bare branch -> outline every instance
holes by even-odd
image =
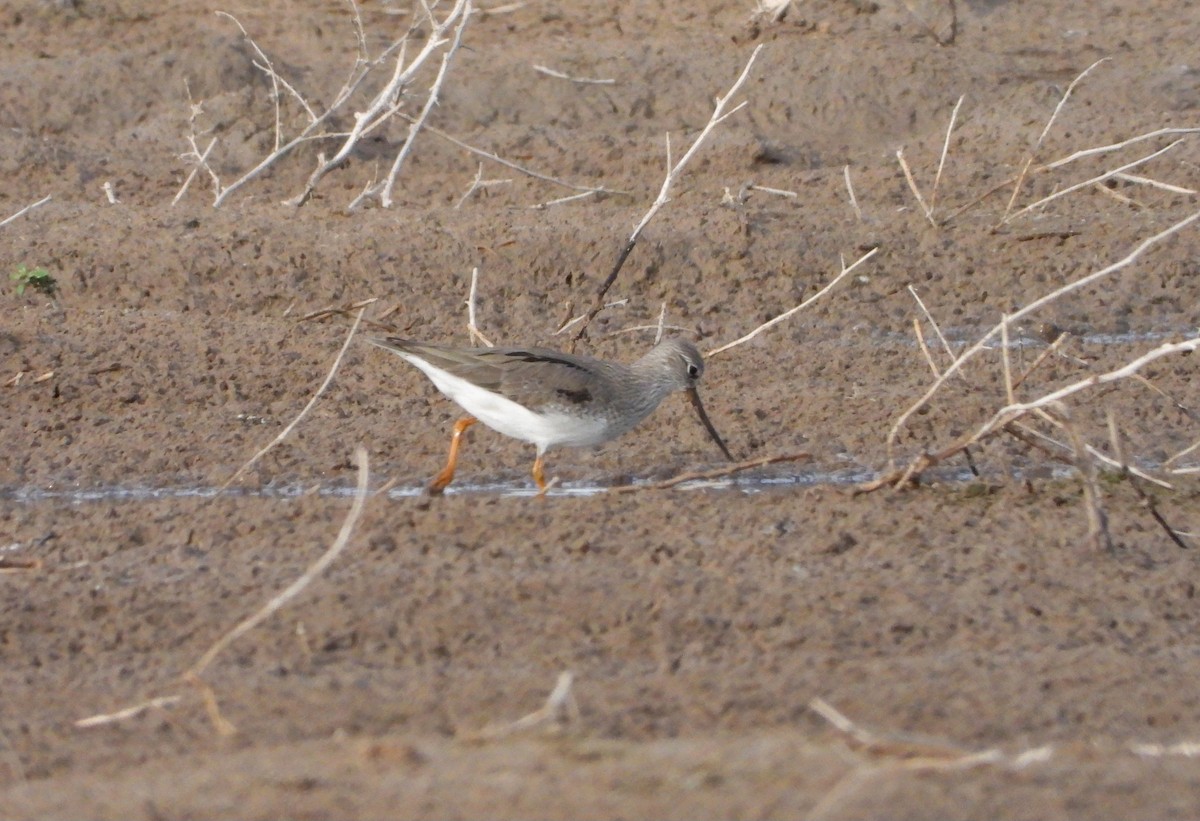
[[[1041,207],[1051,202],[1075,191],[1109,179],[1116,175],[1143,164],[1171,150],[1184,141],[1180,139],[1173,142],[1163,148],[1143,157],[1085,181],[1068,187],[1045,197],[1005,217],[1001,222],[1006,223],[1030,211]]]
[[[851,206],[859,221],[863,221],[863,214],[859,206],[855,192],[852,184],[849,166],[847,165],[843,168],[845,182],[848,193]]]
[[[479,330],[476,318],[477,287],[478,281],[478,267],[473,267],[467,302],[468,312],[468,330],[472,343],[481,342],[488,347],[494,347],[492,342]]]
[[[1074,152],[1070,155],[1040,167],[1039,171],[1052,170],[1064,166],[1077,160],[1104,153],[1112,152],[1137,143],[1163,136],[1187,135],[1200,133],[1200,128],[1162,128],[1115,143]]]
[[[947,158],[952,133],[960,108],[966,96],[962,95],[955,104],[949,122],[931,194],[929,206],[929,215],[931,218],[935,209],[940,182]]]
[[[355,124],[336,153],[315,171],[302,193],[288,203],[302,206],[324,175],[342,163],[366,134],[397,112],[401,93],[436,50],[447,43],[446,36],[450,29],[461,22],[469,10],[470,0],[456,0],[455,5],[442,21],[433,21],[434,27],[420,52],[406,65],[403,52],[396,60],[392,76],[385,86],[368,105],[365,110],[355,113]]]
[[[51,200],[52,196],[48,195],[33,203],[26,206],[2,221],[0,221],[0,228],[3,227],[29,212],[45,204]]]
[[[469,188],[458,201],[454,207],[456,210],[461,208],[464,203],[478,190],[483,190],[489,187],[513,183],[511,179],[486,180],[482,180],[483,164],[479,163],[476,174]],[[573,199],[577,197],[587,196],[589,194],[585,192],[584,194],[576,195],[567,199]]]
[[[903,154],[903,148],[896,150],[896,157],[904,175],[907,183],[917,202],[920,207],[923,214],[929,223],[937,228],[937,223],[933,218],[931,208],[926,202],[913,176],[909,166]]]
[[[1079,392],[1099,385],[1113,382],[1131,377],[1148,364],[1170,354],[1193,352],[1200,348],[1200,336],[1184,341],[1164,344],[1148,352],[1119,368],[1072,383],[1028,402],[1011,403],[995,412],[992,418],[977,431],[974,438],[979,438],[1031,410],[1047,407]]]
[[[381,205],[389,209],[393,203],[392,195],[395,183],[404,160],[411,151],[417,135],[439,98],[440,91],[451,60],[460,46],[462,35],[472,10],[470,0],[464,0],[452,41],[444,53],[439,70],[429,91],[424,105],[416,120],[410,123],[408,133],[403,145],[395,158],[380,197]]]
[[[221,490],[226,489],[238,479],[252,466],[268,452],[287,437],[300,421],[304,418],[331,383],[355,335],[366,309],[365,305],[359,309],[355,320],[341,348],[324,380],[299,414],[268,444],[257,452],[228,479],[221,486]]]
[[[1144,185],[1173,193],[1188,195],[1192,195],[1200,193],[1196,190],[1166,183],[1143,176],[1121,172],[1113,175],[1114,178],[1134,184]]]
[[[185,678],[199,678],[219,653],[237,639],[265,620],[302,591],[333,562],[345,547],[365,506],[369,476],[369,459],[365,448],[359,444],[355,452],[355,460],[358,466],[357,489],[350,509],[335,540],[325,552],[305,570],[303,574],[284,590],[270,600],[259,610],[238,624],[210,647],[185,674]]]
[[[654,203],[633,230],[619,254],[613,269],[599,289],[592,308],[586,316],[580,329],[573,338],[576,342],[584,336],[589,322],[602,310],[604,298],[616,279],[626,259],[636,243],[642,230],[668,201],[672,185],[714,128],[725,119],[738,111],[744,106],[744,102],[726,112],[726,107],[745,82],[764,45],[760,43],[753,51],[737,80],[723,96],[718,97],[709,121],[680,160],[669,169]]]
[[[567,80],[574,83],[589,85],[613,85],[616,81],[610,78],[606,79],[599,79],[578,77],[569,75],[542,65],[535,64],[531,67],[536,71],[551,77]]]
[[[878,252],[879,248],[875,247],[866,253],[848,267],[844,267],[838,275],[819,291],[815,294],[789,310],[764,323],[746,335],[706,353],[705,358],[707,359],[749,341],[764,331],[786,320],[822,297],[834,288],[840,282],[860,265],[868,260]]]
[[[1061,296],[1087,286],[1130,265],[1150,248],[1200,219],[1200,212],[1197,212],[1143,241],[1122,259],[1080,279],[1063,286],[1031,303],[1008,317],[1008,322],[1018,322]],[[979,340],[961,354],[933,383],[922,396],[901,414],[890,430],[887,437],[887,450],[891,461],[897,435],[915,413],[927,404],[949,379],[999,335],[1001,329],[999,324],[990,330]]]
[[[1091,71],[1110,58],[1104,57],[1097,60],[1074,78],[1065,91],[1035,143],[1034,151],[1040,148],[1058,116],[1076,87]]]

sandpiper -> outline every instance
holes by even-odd
[[[541,495],[548,489],[544,474],[544,454],[554,446],[582,447],[600,444],[624,434],[653,412],[665,397],[676,391],[686,390],[705,428],[727,458],[734,459],[705,412],[696,388],[704,369],[703,358],[694,345],[681,339],[664,340],[633,364],[614,363],[540,348],[503,347],[461,348],[421,343],[394,337],[367,340],[397,354],[422,371],[440,391],[470,414],[455,422],[447,464],[427,488],[431,494],[440,494],[453,480],[462,435],[476,420],[503,434],[536,445],[537,455],[531,472]]]

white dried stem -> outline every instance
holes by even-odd
[[[565,322],[556,329],[551,335],[555,336],[560,335],[568,330],[572,327],[582,322],[588,317],[586,313],[574,317]],[[605,310],[610,308],[624,306],[630,301],[626,298],[619,299],[607,302],[602,306]],[[617,331],[613,333],[621,333],[621,331]]]
[[[925,218],[935,227],[937,227],[936,221],[933,218],[931,209],[925,200],[913,176],[910,168],[903,154],[903,148],[896,150],[896,158],[902,170],[908,185],[919,205]]]
[[[231,20],[240,30],[245,40],[257,54],[262,63],[251,61],[255,66],[270,77],[272,84],[272,97],[274,108],[274,151],[279,149],[282,139],[281,97],[280,92],[281,77],[275,70],[271,61],[235,16],[225,11],[215,11],[216,15]],[[305,100],[289,84],[287,87],[309,113],[312,119],[317,119]]]
[[[479,163],[476,174],[469,188],[454,206],[457,211],[476,191],[499,185],[508,184],[512,183],[512,179],[482,180],[483,164]]]
[[[182,700],[182,696],[172,695],[149,699],[140,703],[114,712],[89,716],[75,721],[74,726],[78,728],[88,728],[117,722],[132,718],[152,709],[158,709],[173,706]]]
[[[1144,176],[1126,173],[1119,173],[1112,176],[1117,179],[1134,184],[1144,185],[1173,193],[1188,195],[1192,195],[1200,193],[1196,190],[1174,185],[1149,178]]]
[[[794,199],[799,197],[798,193],[793,191],[764,186],[753,184],[746,185],[746,190],[752,191],[756,191],[782,197]]]
[[[542,65],[535,64],[531,67],[536,71],[548,76],[569,81],[577,84],[592,85],[613,85],[616,81],[610,78],[601,79],[580,77],[569,75]]]
[[[602,187],[582,185],[573,183],[534,171],[512,161],[507,160],[495,154],[470,145],[447,133],[427,123],[424,127],[424,131],[435,135],[469,152],[482,157],[519,172],[527,176],[587,194],[600,193],[624,193]],[[416,119],[399,112],[399,117],[411,123]]]
[[[1150,154],[1085,181],[1068,187],[1045,197],[1005,217],[1001,222],[1006,223],[1022,215],[1078,190],[1109,179],[1118,174],[1143,164],[1171,150],[1185,140],[1179,139]]]
[[[614,267],[599,288],[592,307],[584,317],[583,323],[574,338],[574,342],[580,340],[587,331],[588,324],[602,309],[603,299],[615,281],[644,228],[669,199],[670,190],[674,182],[714,128],[746,105],[745,101],[727,110],[728,103],[738,92],[746,80],[764,45],[760,44],[753,51],[738,78],[726,93],[716,99],[713,113],[708,122],[679,161],[672,164],[670,157],[670,138],[667,134],[668,168],[657,198],[633,230],[618,254]]]
[[[286,204],[297,206],[305,203],[324,176],[344,160],[361,140],[396,114],[402,105],[401,93],[433,53],[446,42],[444,35],[459,19],[469,0],[458,0],[441,24],[435,22],[433,31],[418,55],[406,64],[407,52],[407,36],[394,43],[369,65],[360,60],[356,63],[347,81],[328,110],[306,128],[300,137],[306,137],[343,104],[373,69],[398,51],[390,80],[367,105],[366,109],[354,114],[354,127],[347,134],[335,134],[338,139],[344,137],[341,147],[329,161],[320,156],[320,162],[306,183],[304,190],[291,199]],[[300,138],[293,140],[254,168],[240,184],[260,174],[280,157],[300,143]],[[321,138],[332,138],[334,134],[322,134]]]
[[[708,122],[679,161],[669,168],[661,187],[659,193],[651,207],[632,231],[627,244],[635,243],[642,230],[668,201],[671,188],[683,169],[691,160],[707,137],[716,126],[746,105],[744,101],[726,112],[726,107],[733,96],[735,96],[745,82],[763,46],[759,44],[753,51],[741,73],[726,94],[717,98],[713,112]],[[668,157],[669,155],[669,134],[668,136]]]
[[[1200,348],[1200,337],[1183,341],[1164,344],[1149,351],[1121,367],[1101,374],[1096,374],[1070,384],[1027,402],[1011,403],[995,412],[992,418],[978,429],[973,438],[977,440],[1030,411],[1047,407],[1075,394],[1096,386],[1130,378],[1146,365],[1172,354],[1193,352]]]
[[[397,59],[391,79],[363,111],[355,113],[355,125],[341,147],[324,167],[326,171],[340,164],[355,147],[367,128],[376,124],[377,118],[386,119],[399,98],[401,93],[436,50],[446,43],[445,34],[459,22],[465,10],[469,8],[469,0],[456,0],[455,5],[440,23],[435,21],[434,29],[420,52],[405,66],[403,58]]]
[[[367,182],[359,193],[346,205],[346,213],[353,213],[359,209],[363,203],[372,197],[377,189],[377,175],[372,175],[371,179]]]
[[[940,377],[940,370],[933,358],[924,337],[919,319],[914,318],[913,321],[914,332],[920,349],[935,378]]]
[[[228,479],[221,486],[221,490],[226,489],[268,452],[287,437],[312,408],[331,383],[358,329],[367,306],[376,300],[372,299],[369,303],[363,305],[359,310],[344,343],[322,383],[298,415],[269,443],[257,452]]]
[[[1063,108],[1076,87],[1090,72],[1102,63],[1107,61],[1109,57],[1103,57],[1096,61],[1078,75],[1074,79],[1069,85],[1059,101],[1035,144],[1034,153],[1041,146]]]
[[[532,210],[541,210],[558,205],[580,200],[596,195],[599,190],[589,190],[580,193],[559,198],[542,203],[535,204],[528,207]]]
[[[1062,332],[1058,336],[1051,344],[1041,351],[1035,361],[1014,381],[1014,388],[1018,387],[1022,384],[1051,356],[1058,355],[1066,357],[1066,355],[1060,353],[1060,349],[1071,336],[1068,332]],[[1083,364],[1081,360],[1075,360]],[[1070,359],[1074,360],[1071,356]]]
[[[843,170],[845,183],[849,197],[850,204],[859,221],[863,221],[863,214],[860,207],[852,184],[849,166],[845,165]]]
[[[0,222],[0,228],[5,226],[26,214],[50,201],[52,197],[50,194],[41,199],[24,207],[4,220]]]
[[[347,4],[351,11],[353,22],[353,27],[359,52],[359,62],[366,63],[370,62],[369,51],[360,11],[356,0],[347,0]]]
[[[237,639],[268,618],[301,592],[334,561],[346,546],[365,506],[369,476],[369,462],[366,449],[360,444],[354,453],[358,469],[356,492],[350,509],[334,541],[326,551],[306,569],[304,573],[283,591],[274,597],[255,613],[238,624],[210,647],[185,674],[185,678],[198,679],[219,653]]]
[[[629,326],[614,330],[608,333],[608,336],[618,336],[646,331],[654,331],[657,333],[661,328],[664,332],[668,330],[683,333],[687,333],[695,330],[684,326],[669,324],[660,325],[658,321],[653,324],[645,324]]]
[[[1190,758],[1200,757],[1200,742],[1188,742],[1184,741],[1166,745],[1158,743],[1132,743],[1128,746],[1134,754],[1145,757],[1166,757],[1177,756]]]
[[[1041,415],[1065,431],[1072,445],[1076,470],[1080,476],[1083,487],[1088,520],[1088,537],[1094,549],[1104,547],[1111,551],[1113,546],[1108,527],[1108,517],[1103,505],[1102,495],[1097,484],[1097,474],[1095,462],[1090,457],[1083,440],[1072,423],[1067,409],[1059,403],[1054,403],[1055,414],[1042,411]]]
[[[907,288],[925,317],[933,329],[942,347],[952,362],[955,358],[955,354],[947,339],[941,330],[939,325],[914,287],[910,284]]]
[[[929,215],[932,219],[935,208],[940,183],[948,154],[952,132],[960,109],[965,98],[965,94],[958,99],[953,109],[947,129],[929,202]]]
[[[1025,179],[1035,159],[1031,154],[1026,160],[1021,171],[1016,178],[1016,182],[1007,204],[1003,215],[1001,219],[1001,224],[1007,219],[1014,206],[1022,188]]]
[[[468,330],[472,343],[481,342],[488,347],[494,347],[492,342],[479,330],[476,318],[476,312],[478,277],[478,267],[473,267],[472,272],[467,302],[468,314]]]
[[[410,122],[407,136],[404,143],[396,156],[381,194],[381,205],[386,208],[390,208],[394,202],[392,197],[396,179],[405,159],[411,151],[418,133],[436,104],[450,63],[460,44],[465,26],[471,15],[471,0],[462,0],[462,9],[458,17],[458,22],[449,46],[444,53],[437,75],[428,93],[424,106],[415,121]]]
[[[742,337],[706,353],[705,358],[707,359],[749,341],[761,333],[778,324],[785,321],[795,314],[818,300],[830,291],[857,268],[876,254],[880,248],[876,247],[866,253],[848,267],[843,267],[840,273],[824,287],[815,294],[789,310],[764,323],[749,333]]]
[[[1097,66],[1109,58],[1101,58],[1078,75],[1069,85],[1057,104],[1024,164],[1022,170],[1018,176],[1004,213],[1002,222],[1007,219],[1018,197],[1030,168],[1035,160],[1036,154],[1077,84]]]
[[[220,193],[220,182],[215,173],[208,164],[207,159],[217,142],[217,138],[213,137],[204,152],[199,152],[193,136],[188,139],[193,147],[193,151],[181,156],[185,159],[194,157],[193,166],[181,187],[171,202],[172,206],[176,205],[184,195],[197,174],[203,167],[213,180],[215,190]]]
[[[1090,445],[1085,445],[1085,449],[1092,458],[1116,470],[1128,469],[1130,473],[1165,489],[1171,490],[1175,488],[1168,482],[1130,465],[1123,466],[1116,460]],[[1014,421],[1009,424],[1026,437],[1039,440],[1047,449],[1053,449],[1058,451],[1066,457],[1074,453],[1071,446],[1019,421]],[[1053,420],[1048,420],[1053,424],[1058,424]]]
[[[956,745],[940,741],[902,735],[881,736],[872,732],[853,721],[822,698],[816,697],[809,702],[808,707],[832,725],[846,740],[851,747],[890,763],[865,771],[869,773],[884,769],[907,770],[949,770],[969,768],[988,764],[1019,768],[1050,757],[1053,748],[1045,747],[1025,751],[1015,756],[1005,755],[1001,750],[994,748],[976,751],[966,750]],[[816,817],[820,814],[810,809],[809,816]],[[828,797],[821,802],[828,806]]]
[[[1197,441],[1170,457],[1163,464],[1164,469],[1171,469],[1174,464],[1200,449],[1200,440]],[[1192,467],[1186,470],[1194,470]]]
[[[1008,318],[1006,314],[1002,314],[1000,326],[1001,332],[1001,345],[1002,367],[1007,402],[1011,405],[1015,402],[1015,395],[1009,349]]]
[[[213,207],[218,208],[234,193],[242,187],[260,176],[277,161],[308,139],[309,135],[309,129],[305,129],[305,131],[277,150],[268,155],[243,176],[220,191],[214,200]],[[310,128],[315,130],[334,109],[330,108],[317,122],[311,124]],[[326,135],[317,135],[318,139],[325,138]]]
[[[1101,183],[1097,183],[1093,186],[1097,192],[1114,200],[1124,205],[1128,205],[1142,211],[1146,208],[1145,204],[1131,197],[1112,189]]]
[[[1064,166],[1077,160],[1122,149],[1130,145],[1164,136],[1183,136],[1200,133],[1200,128],[1162,128],[1115,143],[1083,150],[1076,151],[1072,154],[1055,161],[1039,167],[1038,172],[1052,170]]]
[[[1200,219],[1200,212],[1197,212],[1143,241],[1122,259],[1080,279],[1063,286],[1031,303],[1008,317],[1008,322],[1018,322],[1050,303],[1066,294],[1082,288],[1128,266],[1138,259],[1145,251]],[[891,461],[896,438],[899,432],[916,412],[926,405],[951,377],[988,345],[1001,332],[998,324],[990,330],[978,341],[960,354],[922,396],[900,415],[887,434],[887,450]]]
[[[515,721],[497,726],[490,726],[468,737],[474,739],[494,739],[542,726],[555,721],[566,721],[577,722],[580,718],[580,713],[572,693],[574,677],[570,671],[564,671],[558,676],[555,686],[541,708]]]

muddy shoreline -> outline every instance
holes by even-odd
[[[1053,166],[1054,161],[1161,130],[1200,128],[1196,14],[1188,3],[797,3],[776,23],[729,4],[492,6],[471,17],[428,123],[442,133],[554,179],[608,193],[547,205],[578,190],[493,163],[432,132],[419,133],[390,207],[346,208],[389,168],[409,123],[382,125],[297,208],[289,206],[333,140],[309,143],[215,209],[211,176],[201,171],[172,206],[193,167],[191,136],[226,185],[269,153],[276,139],[273,88],[234,22],[192,2],[14,3],[0,11],[0,220],[49,195],[52,199],[0,228],[0,442],[0,558],[15,563],[0,575],[0,817],[619,817],[1195,818],[1200,799],[1194,537],[1200,502],[1190,470],[1200,392],[1193,355],[1164,355],[1132,377],[1086,387],[1010,433],[949,457],[918,486],[858,495],[840,483],[753,484],[792,475],[870,476],[954,443],[1012,401],[1029,401],[1192,337],[1200,322],[1200,232],[1192,225],[1014,325],[1008,348],[990,345],[891,436],[892,427],[967,345],[1047,293],[1106,269],[1200,206],[1200,141],[1181,129]],[[740,96],[748,105],[715,129],[631,254],[580,352],[629,361],[651,346],[659,316],[710,352],[804,301],[873,247],[878,254],[810,308],[706,362],[704,406],[739,460],[807,451],[812,462],[751,471],[743,486],[528,496],[531,447],[473,429],[458,471],[464,492],[435,499],[412,494],[441,466],[457,409],[408,366],[357,340],[305,420],[237,483],[246,494],[190,499],[180,490],[218,487],[301,411],[328,373],[355,313],[318,313],[370,301],[364,330],[467,345],[467,291],[478,268],[477,323],[493,342],[566,347],[556,329],[587,306],[663,182],[665,133],[678,158],[759,43],[765,47]],[[568,490],[655,481],[721,466],[721,456],[678,396],[627,436],[597,449],[551,452],[547,468]],[[280,73],[317,108],[333,100],[360,48],[346,5],[265,3],[232,11]],[[203,676],[233,734],[222,735],[185,672],[225,633],[295,581],[333,542],[350,508],[356,446],[367,448],[374,490],[342,554],[294,600],[221,652]],[[414,21],[407,7],[383,1],[361,3],[364,46],[376,56]],[[509,725],[543,706],[564,671],[573,675],[569,701],[529,729]],[[55,277],[55,298],[9,279],[22,265]],[[279,113],[283,136],[299,134],[308,116],[286,92]],[[177,695],[178,699],[92,728],[78,720]],[[431,66],[403,100],[415,115],[433,78]],[[855,723],[841,730],[812,706],[818,698]],[[1121,458],[1171,487],[1121,476]],[[118,489],[167,488],[167,497],[112,495]]]

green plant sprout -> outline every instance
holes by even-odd
[[[23,295],[27,287],[31,287],[35,290],[52,298],[56,295],[58,284],[54,277],[45,268],[39,267],[30,269],[21,263],[10,277],[16,284],[16,295]]]

